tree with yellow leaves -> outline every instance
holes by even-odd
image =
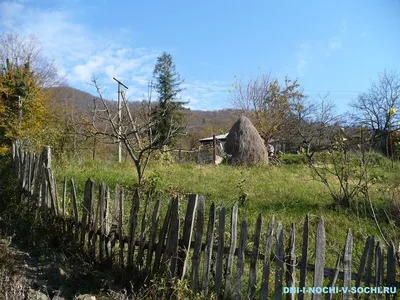
[[[55,67],[42,56],[39,48],[37,48],[37,42],[31,37],[27,38],[12,34],[0,36],[0,143],[4,145],[9,145],[11,140],[18,138],[24,139],[25,142],[34,146],[42,146],[49,143],[50,139],[54,137],[49,131],[53,131],[58,123],[57,116],[54,110],[54,105],[50,102],[49,91],[45,88],[57,83],[57,73]]]
[[[239,81],[233,84],[232,99],[233,106],[241,110],[241,112],[252,120],[264,141],[267,143],[272,139],[277,137],[290,128],[294,120],[294,112],[306,97],[302,92],[300,84],[295,80],[291,80],[286,77],[283,85],[279,81],[270,77],[270,75],[263,75],[255,79],[251,79],[246,85]]]

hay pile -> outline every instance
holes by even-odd
[[[251,165],[268,163],[268,157],[265,145],[257,130],[246,116],[241,116],[239,120],[233,125],[227,137],[227,140],[224,146],[226,154],[228,154],[227,162],[230,164],[239,165]]]

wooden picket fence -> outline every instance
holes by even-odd
[[[297,258],[295,250],[295,225],[291,225],[285,251],[284,244],[284,231],[282,222],[278,221],[276,226],[274,218],[269,221],[265,240],[261,241],[263,217],[258,214],[253,237],[249,237],[246,216],[238,225],[238,204],[233,206],[229,215],[224,206],[217,207],[213,204],[209,207],[207,225],[205,226],[206,217],[205,200],[202,195],[189,195],[183,219],[179,217],[183,199],[176,197],[170,201],[164,219],[160,217],[161,201],[156,200],[150,217],[150,199],[145,200],[142,218],[139,214],[140,198],[136,190],[133,196],[128,225],[124,226],[125,218],[125,191],[117,185],[114,192],[115,198],[112,204],[110,189],[103,183],[97,184],[98,190],[97,196],[95,190],[96,184],[90,178],[86,181],[82,203],[78,201],[74,179],[64,180],[61,198],[58,194],[57,182],[51,167],[51,149],[46,147],[40,155],[25,150],[20,141],[15,141],[12,150],[15,173],[21,182],[24,200],[36,203],[37,211],[50,214],[68,224],[66,234],[71,241],[89,253],[93,259],[112,268],[138,273],[142,272],[149,278],[156,274],[163,274],[172,278],[187,279],[192,290],[207,295],[213,293],[224,299],[268,299],[272,297],[276,299],[306,299],[312,295],[300,293],[296,294],[284,293],[284,287],[321,287],[333,287],[338,286],[349,287],[400,287],[396,279],[396,252],[393,244],[385,247],[373,237],[368,237],[358,268],[352,267],[353,237],[351,231],[347,231],[344,250],[337,258],[336,267],[330,268],[325,267],[325,250],[326,242],[324,222],[321,217],[316,230],[315,249],[309,248],[309,217],[305,218],[303,230],[301,256]],[[339,297],[344,299],[359,298],[358,294],[345,293],[340,295],[332,294],[313,294],[311,299],[331,299]],[[66,207],[68,189],[70,194],[70,208]],[[310,263],[310,251],[314,251],[314,264]],[[385,294],[386,299],[395,298],[395,294]],[[252,241],[252,250],[246,250],[246,245]],[[148,215],[151,223],[145,223]],[[229,242],[225,241],[228,230]],[[225,221],[230,214],[230,222]],[[81,214],[77,207],[82,207]],[[352,269],[358,272],[353,274]],[[70,217],[68,211],[72,212]]]

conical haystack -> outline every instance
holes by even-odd
[[[233,125],[229,133],[224,147],[226,154],[228,154],[227,163],[239,165],[248,165],[263,164],[268,162],[268,157],[265,145],[257,130],[246,116],[241,116],[239,120]]]

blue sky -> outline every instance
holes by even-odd
[[[39,36],[44,53],[54,61],[71,86],[93,93],[93,88],[87,85],[93,74],[97,76],[100,83],[107,88],[106,94],[108,98],[116,98],[116,85],[112,78],[116,77],[128,85],[130,99],[137,100],[145,93],[157,57],[163,50],[171,53],[181,76],[185,81],[182,99],[188,101],[191,109],[218,109],[231,107],[229,90],[236,77],[245,81],[266,72],[282,80],[286,75],[293,79],[297,78],[307,94],[312,98],[330,91],[330,99],[337,104],[340,113],[348,109],[347,104],[361,92],[365,91],[384,69],[400,71],[400,1],[392,0],[311,1],[307,0],[259,1],[110,1],[106,0],[88,1],[74,0],[0,1],[0,31]]]

